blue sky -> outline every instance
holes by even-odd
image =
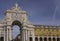
[[[60,25],[60,0],[0,0],[0,19],[3,19],[4,17],[4,11],[8,9],[9,9],[14,6],[15,3],[18,3],[21,8],[26,11],[27,11],[27,12],[29,16],[28,18],[29,20],[30,21],[34,24],[47,25]]]
[[[18,3],[21,8],[26,11],[27,11],[28,15],[28,20],[34,24],[45,25],[60,25],[60,0],[0,0],[0,19],[1,21],[4,17],[4,11],[8,9],[9,9],[15,5],[15,3]],[[15,27],[16,27],[16,26],[15,25]],[[16,34],[15,33],[15,35],[16,35]]]
[[[14,6],[15,3],[18,3],[19,5],[23,10],[27,11],[28,14],[29,14],[29,17],[28,17],[29,20],[34,23],[33,24],[41,24],[41,25],[44,24],[44,25],[60,25],[60,22],[59,21],[60,21],[60,5],[59,4],[60,2],[59,0],[0,0],[0,19],[3,19],[4,16],[4,12],[5,10],[9,9]],[[54,15],[54,14],[56,14]],[[57,8],[57,9],[56,8]],[[56,10],[55,10],[56,9]],[[54,17],[53,16],[54,16]]]
[[[19,26],[15,25],[14,27],[13,25],[12,37],[15,39],[18,34],[20,34],[20,33],[19,29],[20,30]]]

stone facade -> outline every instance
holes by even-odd
[[[29,23],[28,16],[27,12],[21,9],[18,5],[19,4],[15,4],[15,6],[10,9],[5,11],[4,16],[5,14],[4,20],[0,21],[0,39],[2,39],[2,41],[12,41],[12,29],[13,31],[12,27],[15,25],[18,25],[20,27],[20,31],[21,35],[20,37],[21,41],[60,41],[60,26],[55,26],[41,25],[33,25],[30,21]]]

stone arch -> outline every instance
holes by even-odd
[[[12,22],[11,26],[13,27],[15,25],[19,25],[17,26],[22,27],[22,25],[20,21],[16,20]]]
[[[20,38],[22,38],[22,25],[20,21],[16,20],[12,22],[11,27],[13,27],[15,25],[19,26],[20,29],[19,30],[20,31],[20,34],[19,35],[20,35]],[[18,41],[18,40],[15,40]],[[17,36],[17,37],[19,37]],[[17,39],[17,38],[16,38]]]
[[[6,10],[5,14],[5,18],[3,22],[4,24],[3,23],[4,29],[4,41],[11,41],[12,39],[12,35],[11,31],[12,33],[12,28],[14,25],[18,25],[21,29],[20,33],[21,31],[21,41],[29,41],[29,36],[27,35],[29,35],[29,31],[35,32],[34,31],[34,29],[30,29],[30,27],[33,28],[31,27],[36,27],[30,23],[27,18],[27,12],[23,10],[16,4],[15,5],[15,6],[10,9]],[[30,40],[33,40],[34,41],[34,38],[30,38]],[[34,33],[32,33],[32,36],[34,36]],[[22,25],[22,23],[23,23],[23,24]]]

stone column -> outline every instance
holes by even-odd
[[[11,26],[7,26],[7,41],[11,41],[12,37]]]
[[[56,36],[55,40],[56,38],[56,41],[57,41],[57,36]]]
[[[28,29],[27,31],[27,41],[28,41],[29,37],[28,39],[29,36],[28,35]]]
[[[22,41],[25,41],[25,30],[22,30]]]
[[[40,41],[39,37],[40,38],[38,35],[38,41]]]
[[[7,28],[8,27],[4,26],[4,41],[7,41]]]
[[[24,37],[25,41],[26,41],[26,29],[23,31],[25,32],[24,35],[25,39]]]
[[[10,29],[7,28],[7,41],[10,41],[8,39],[9,39],[8,35],[9,36],[8,34],[8,30]]]
[[[26,31],[26,41],[27,41],[27,29]]]
[[[25,26],[23,29],[23,30],[22,34],[23,32],[22,37],[23,35],[22,39],[23,41],[27,41],[27,30]]]
[[[51,41],[53,41],[53,35],[51,38]]]
[[[33,41],[35,41],[34,30],[33,31]]]
[[[44,41],[44,37],[42,37],[42,41]]]
[[[48,35],[47,37],[47,41],[50,41],[48,39]]]
[[[10,27],[9,31],[10,35],[9,33],[10,41],[12,41],[12,28]]]
[[[4,28],[4,41],[5,41],[5,26]]]

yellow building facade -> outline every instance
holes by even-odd
[[[36,24],[36,27],[34,29],[35,41],[38,41],[36,40],[41,41],[60,41],[60,26],[48,26],[44,25],[46,26],[42,25],[38,26]]]

